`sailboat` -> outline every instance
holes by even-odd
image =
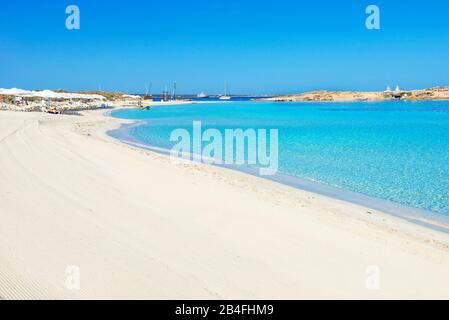
[[[149,101],[149,102],[153,101],[153,97],[151,93],[152,83],[148,84],[146,84],[145,87],[145,95],[143,96],[143,100],[145,101]]]
[[[224,94],[219,97],[220,100],[230,100],[231,98],[231,97],[228,92],[228,87],[226,82],[225,81],[225,86],[224,90],[225,88]]]

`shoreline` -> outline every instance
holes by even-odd
[[[253,168],[235,165],[220,165],[212,164],[213,167],[225,168],[291,187],[304,191],[313,193],[358,205],[383,212],[432,229],[449,234],[449,217],[439,213],[424,209],[409,206],[388,200],[367,195],[304,178],[297,177],[281,173],[278,173],[273,176],[261,176]],[[141,148],[152,152],[156,152],[165,156],[170,157],[170,151],[166,149],[161,148],[143,143],[135,139],[129,132],[130,129],[135,128],[146,123],[145,121],[121,119],[113,117],[112,113],[120,108],[105,113],[105,115],[112,118],[125,121],[120,128],[107,131],[108,135],[116,140],[134,147]],[[205,164],[199,161],[191,160],[191,162]]]
[[[166,156],[127,145],[107,135],[109,131],[128,121],[104,116],[104,110],[82,112],[82,116],[51,116],[46,114],[0,113],[0,176],[8,183],[0,185],[0,214],[4,223],[0,225],[0,296],[9,299],[67,298],[86,299],[124,298],[129,299],[351,299],[384,299],[431,298],[444,299],[449,297],[449,235],[361,206],[300,190],[232,170],[195,163],[173,164]],[[67,265],[79,265],[81,269],[81,289],[77,291],[66,290]],[[366,288],[366,269],[373,265],[379,266],[383,283],[379,291]]]
[[[386,89],[388,90],[382,92],[380,91],[332,91],[326,90],[303,92],[305,93],[278,95],[271,98],[261,99],[258,101],[285,102],[364,102],[401,101],[445,101],[449,100],[449,87],[436,87],[423,89],[409,90],[401,90],[398,86],[396,90]]]

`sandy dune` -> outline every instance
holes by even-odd
[[[297,190],[236,172],[197,164],[175,164],[167,157],[126,146],[105,136],[104,130],[118,125],[118,120],[103,117],[100,112],[89,112],[84,116],[54,116],[38,113],[20,113],[0,112],[0,296],[7,299],[134,298],[176,299],[225,298],[288,298],[449,298],[449,236],[358,206]],[[380,272],[378,291],[367,285],[369,266],[376,266]],[[80,268],[80,290],[66,285],[73,275],[70,266]]]

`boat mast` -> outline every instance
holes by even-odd
[[[224,96],[229,96],[228,88],[228,84],[227,81],[225,81],[224,86]]]
[[[175,81],[173,84],[173,100],[176,100],[177,98],[176,94],[177,84]]]

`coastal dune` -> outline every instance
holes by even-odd
[[[87,111],[81,116],[53,116],[42,113],[24,113],[0,112],[0,297],[7,299],[301,299],[323,298],[368,299],[449,298],[449,235],[367,208],[299,190],[238,172],[196,163],[173,163],[169,157],[123,144],[107,136],[105,132],[120,125],[120,121],[103,115],[103,111]]]

